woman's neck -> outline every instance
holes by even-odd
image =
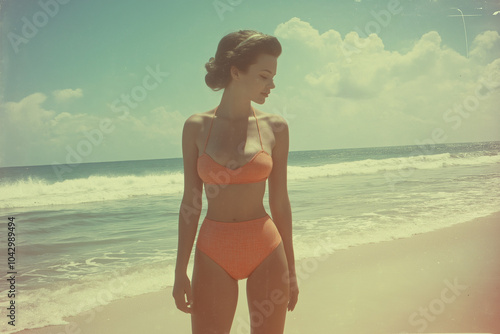
[[[246,118],[253,115],[253,112],[250,100],[238,95],[239,95],[228,87],[224,91],[221,101],[217,110],[217,115],[231,120],[235,120],[239,119]]]

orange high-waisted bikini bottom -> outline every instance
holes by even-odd
[[[197,248],[208,256],[226,271],[230,276],[236,280],[247,278],[259,265],[281,242],[281,236],[270,216],[267,215],[260,218],[247,221],[237,222],[219,222],[205,218],[202,224],[196,244]]]

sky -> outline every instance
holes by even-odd
[[[98,0],[2,0],[0,4],[0,167],[85,163],[91,162],[176,158],[181,157],[181,136],[184,121],[194,113],[207,111],[218,105],[223,92],[214,92],[204,84],[205,64],[215,53],[219,40],[228,33],[242,29],[252,29],[276,36],[282,45],[274,89],[265,104],[253,106],[262,111],[281,115],[288,121],[290,132],[290,151],[407,145],[430,145],[444,143],[490,141],[500,140],[500,5],[497,1],[445,0],[375,0],[309,1],[287,0],[186,0],[180,1]]]

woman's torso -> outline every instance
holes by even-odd
[[[204,119],[202,129],[197,141],[199,151],[198,160],[198,172],[206,179],[209,174],[220,176],[214,178],[222,181],[213,184],[208,182],[204,184],[208,206],[206,216],[209,219],[224,222],[237,222],[250,220],[262,217],[267,214],[263,204],[266,183],[262,176],[266,177],[272,167],[272,160],[271,155],[274,138],[272,130],[268,124],[268,116],[260,112],[256,112],[247,118],[236,120],[229,120],[215,115],[216,109],[202,114]],[[255,171],[260,169],[259,176],[255,175]],[[200,166],[204,166],[202,171]]]

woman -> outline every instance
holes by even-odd
[[[221,39],[215,56],[205,66],[208,72],[205,78],[207,85],[214,90],[224,89],[220,105],[213,110],[190,116],[185,122],[182,140],[184,168],[184,193],[180,209],[178,249],[173,296],[179,309],[191,315],[193,333],[229,333],[233,321],[238,295],[238,280],[247,278],[247,295],[252,333],[283,333],[286,311],[294,309],[298,296],[292,240],[292,219],[287,187],[288,127],[283,117],[255,110],[251,105],[251,101],[262,105],[274,86],[273,78],[276,74],[277,59],[281,53],[281,45],[275,37],[250,30],[241,30],[229,34]],[[203,185],[207,199],[208,207],[196,244],[192,286],[186,272],[200,217]],[[269,187],[269,206],[273,219],[268,215],[262,203],[267,180]]]

